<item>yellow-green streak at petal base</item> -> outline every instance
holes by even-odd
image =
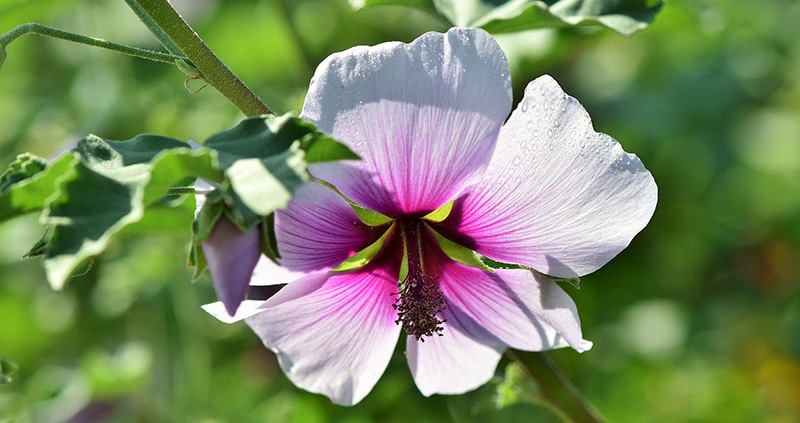
[[[383,225],[388,223],[392,221],[392,218],[386,216],[381,213],[368,209],[359,206],[352,202],[348,200],[355,213],[364,224],[375,227]]]
[[[354,270],[362,267],[369,263],[380,251],[393,230],[393,227],[389,227],[386,231],[380,238],[365,248],[359,251],[336,267],[331,271],[338,272],[344,272]]]
[[[454,242],[444,237],[431,228],[431,232],[444,253],[453,260],[465,265],[494,273],[493,269],[485,264],[478,255],[478,254],[468,248]]]
[[[424,216],[423,219],[428,221],[435,222],[442,222],[448,217],[452,210],[454,202],[455,201],[451,200],[443,205],[432,212]]]

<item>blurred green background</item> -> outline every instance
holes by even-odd
[[[581,355],[565,349],[550,353],[585,395],[612,422],[800,422],[800,42],[800,1],[737,2],[722,0],[672,0],[650,28],[628,39],[598,28],[547,30],[498,37],[511,62],[516,99],[529,80],[548,72],[588,108],[597,129],[618,138],[626,150],[640,155],[660,187],[658,208],[650,225],[612,263],[584,279],[579,290],[568,288],[580,310],[585,337],[595,342],[594,350]],[[12,383],[0,386],[0,422],[349,422],[554,421],[546,409],[519,404],[503,409],[492,419],[477,414],[491,405],[495,384],[469,396],[424,398],[416,391],[400,349],[375,390],[356,408],[333,407],[326,398],[300,391],[284,378],[271,354],[243,324],[223,325],[198,308],[215,298],[207,278],[193,286],[185,264],[189,238],[188,225],[171,234],[127,239],[113,244],[91,271],[56,294],[48,287],[39,261],[19,259],[42,233],[34,215],[0,224],[0,355],[19,364]],[[0,73],[0,162],[6,163],[23,150],[50,157],[90,132],[111,139],[127,139],[142,132],[199,140],[234,124],[242,116],[210,87],[194,95],[184,88],[184,76],[176,68],[31,35],[12,44]],[[354,13],[344,1],[186,0],[174,2],[221,58],[277,112],[299,110],[313,69],[326,55],[355,45],[394,40],[410,41],[424,31],[446,29],[420,13],[390,6]],[[153,38],[121,1],[0,0],[0,32],[30,20],[131,45],[157,47]]]

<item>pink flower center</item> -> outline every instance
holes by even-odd
[[[417,341],[424,341],[423,336],[442,335],[443,329],[442,325],[446,320],[440,319],[437,315],[446,309],[446,304],[437,282],[438,276],[430,266],[426,267],[424,247],[430,234],[427,233],[426,225],[418,217],[408,219],[400,219],[395,222],[396,228],[399,232],[405,253],[407,268],[406,277],[399,283],[399,291],[393,306],[397,311],[398,317],[395,323],[400,324],[406,333],[415,337]]]

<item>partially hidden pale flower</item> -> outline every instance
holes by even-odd
[[[275,352],[286,375],[299,387],[328,396],[337,404],[354,405],[368,394],[387,367],[401,332],[405,332],[407,360],[416,385],[424,395],[464,393],[488,382],[506,348],[537,351],[566,346],[582,352],[592,345],[583,340],[576,305],[552,278],[575,278],[595,271],[623,250],[652,217],[658,196],[655,181],[636,156],[623,151],[614,139],[593,129],[587,112],[547,75],[528,84],[524,97],[509,118],[512,96],[507,60],[493,38],[479,29],[453,29],[444,34],[428,33],[409,44],[387,43],[372,47],[356,47],[329,57],[319,66],[311,83],[301,116],[350,147],[362,160],[311,164],[309,173],[323,182],[301,185],[287,209],[276,213],[276,233],[282,268],[262,258],[249,283],[255,285],[289,284],[265,301],[245,300],[232,317],[219,302],[204,308],[226,322],[244,318],[268,348]],[[237,271],[234,259],[220,273]]]

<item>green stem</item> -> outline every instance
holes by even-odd
[[[605,421],[593,407],[585,400],[577,389],[553,362],[543,352],[527,352],[515,350],[509,350],[507,354],[524,368],[529,375],[537,382],[540,387],[541,396],[566,422],[583,423],[600,423]]]
[[[172,187],[168,189],[167,195],[188,195],[186,194],[193,195],[198,192],[194,186],[184,186],[180,187]]]
[[[138,0],[138,4],[141,8],[152,20],[180,49],[197,69],[204,80],[214,87],[247,116],[256,116],[264,114],[274,114],[253,91],[248,88],[210,49],[197,34],[183,19],[167,0]]]
[[[0,51],[4,50],[5,47],[20,37],[27,34],[36,34],[78,43],[106,49],[149,60],[173,64],[178,60],[186,60],[186,57],[178,55],[159,52],[110,42],[102,39],[76,34],[66,31],[50,27],[37,23],[25,23],[14,28],[7,32],[0,35]]]
[[[138,3],[136,0],[124,0],[127,4],[145,25],[152,32],[167,51],[173,54],[183,56],[182,51],[156,23]]]

